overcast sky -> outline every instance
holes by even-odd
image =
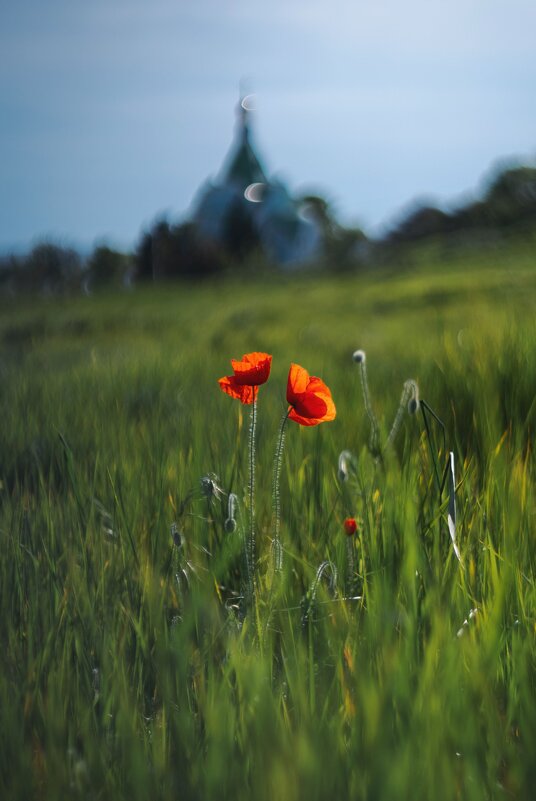
[[[525,0],[253,0],[0,0],[0,249],[30,244],[41,236],[88,247],[101,238],[121,247],[134,245],[142,229],[163,213],[175,221],[186,213],[200,184],[218,171],[232,141],[240,80],[258,97],[252,135],[269,174],[285,179],[291,190],[324,193],[343,220],[374,229],[414,197],[426,196],[443,203],[477,188],[496,159],[518,155],[527,161],[536,156],[536,1]]]

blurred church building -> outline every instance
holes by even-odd
[[[251,96],[245,96],[239,103],[235,139],[216,179],[209,179],[199,190],[193,204],[193,221],[200,237],[208,243],[225,248],[239,255],[258,246],[269,259],[281,264],[290,266],[313,260],[321,253],[323,238],[322,228],[315,216],[309,213],[308,204],[292,197],[284,184],[279,180],[268,177],[251,141],[250,125],[251,109]]]

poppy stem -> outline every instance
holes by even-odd
[[[410,379],[404,383],[398,409],[384,447],[384,451],[393,444],[400,428],[406,407],[409,400],[412,395],[415,397],[416,391],[416,382]]]
[[[356,594],[355,579],[354,547],[353,536],[348,536],[346,539],[346,553],[347,561],[346,594],[350,597]]]
[[[272,501],[273,521],[273,536],[272,545],[273,565],[276,572],[281,572],[283,564],[283,553],[280,538],[281,515],[280,504],[280,492],[279,488],[281,467],[282,463],[282,456],[284,445],[286,424],[292,407],[289,408],[282,418],[280,423],[273,467]]]
[[[248,585],[248,601],[253,600],[254,588],[255,560],[256,556],[255,541],[255,463],[256,439],[257,399],[255,396],[251,409],[249,433],[249,480],[248,484],[249,500],[249,508],[250,516],[248,538],[246,549],[246,557]]]
[[[365,358],[358,364],[359,369],[363,398],[366,412],[369,418],[370,426],[371,427],[369,443],[369,448],[372,454],[376,459],[381,455],[379,431],[379,426],[375,415],[372,406],[369,390],[366,363]]]

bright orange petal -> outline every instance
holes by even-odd
[[[305,392],[296,396],[294,403],[292,405],[296,413],[301,416],[315,419],[319,419],[323,418],[327,410],[327,405],[326,400],[322,397],[313,393]]]
[[[235,360],[231,360],[231,362],[237,382],[243,385],[256,386],[263,384],[268,380],[271,368],[272,356],[268,354],[260,352],[252,352],[243,356],[241,361]]]
[[[297,413],[292,406],[288,414],[289,419],[294,421],[301,425],[306,426],[314,426],[324,421],[323,418],[317,418],[304,416]]]
[[[252,366],[256,366],[268,359],[271,361],[272,356],[266,353],[262,352],[252,352],[244,355],[243,354],[242,361],[248,363]]]
[[[290,419],[304,426],[314,426],[324,422],[328,422],[334,419],[336,415],[335,405],[332,402],[331,407],[328,407],[323,415],[319,417],[308,416],[299,414],[292,406],[289,412],[289,419]]]
[[[331,396],[331,392],[323,380],[315,376],[311,376],[307,384],[306,391],[316,394],[326,395]]]
[[[336,408],[332,398],[330,397],[325,399],[327,407],[326,411],[323,418],[323,422],[332,421],[336,416]]]
[[[336,408],[329,389],[325,383],[320,378],[312,377],[308,385],[307,394],[312,391],[315,397],[322,400],[325,405],[325,409],[322,415],[322,421],[330,421],[334,419],[336,415]]]
[[[218,380],[219,385],[223,392],[234,398],[239,399],[244,404],[251,404],[255,400],[258,390],[256,386],[242,385],[237,382],[235,376],[226,376]]]
[[[307,371],[298,365],[292,364],[289,373],[287,385],[287,400],[290,405],[289,418],[302,425],[310,426],[335,419],[336,411],[329,388],[322,380],[314,376],[310,377]]]
[[[299,365],[292,363],[289,370],[287,385],[287,402],[293,406],[296,397],[306,391],[308,380],[309,382],[309,372]]]

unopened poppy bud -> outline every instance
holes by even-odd
[[[200,479],[201,490],[203,494],[210,502],[213,498],[220,499],[225,493],[219,485],[219,478],[214,473],[210,473]]]
[[[343,524],[345,532],[347,536],[354,536],[357,531],[357,523],[355,518],[346,518]]]
[[[352,357],[354,362],[358,363],[359,364],[364,363],[366,360],[366,354],[364,350],[360,349],[359,349],[354,352]]]
[[[352,458],[352,454],[347,450],[343,450],[339,455],[338,466],[338,477],[341,482],[347,481],[349,477],[349,471],[350,463]]]
[[[233,533],[236,529],[237,525],[236,520],[236,511],[238,500],[236,494],[230,492],[228,499],[227,518],[224,525],[226,533]]]
[[[420,406],[419,395],[419,389],[417,384],[415,381],[411,381],[411,386],[412,396],[408,403],[408,414],[415,414],[418,410]]]
[[[170,533],[174,544],[178,549],[182,548],[184,543],[183,536],[179,531],[176,523],[172,523]]]

